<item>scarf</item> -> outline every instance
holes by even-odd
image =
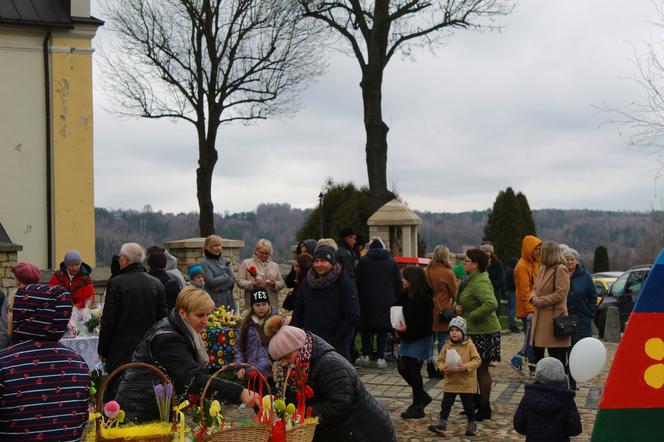
[[[199,334],[191,327],[187,321],[180,317],[180,318],[191,338],[195,348],[197,356],[197,362],[202,366],[206,366],[209,362],[209,357],[207,352],[206,345]]]
[[[337,281],[341,274],[342,269],[339,263],[336,263],[330,271],[326,274],[319,276],[316,272],[314,268],[311,268],[307,275],[306,279],[310,287],[314,289],[321,289],[329,287],[333,285]]]
[[[278,393],[284,392],[284,383],[287,382],[288,386],[297,389],[298,378],[295,374],[299,371],[303,375],[305,380],[308,379],[310,368],[310,360],[313,349],[313,339],[311,333],[306,333],[304,345],[302,346],[294,363],[285,367],[280,364],[274,364],[279,368],[277,370],[273,370],[273,374]],[[291,376],[286,380],[286,375],[289,369],[291,369]]]

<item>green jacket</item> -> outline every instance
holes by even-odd
[[[495,332],[499,332],[501,329],[500,323],[496,315],[497,301],[494,295],[493,287],[487,272],[471,272],[460,285],[455,298],[455,304],[463,306],[463,316],[467,323],[467,334],[483,334]]]

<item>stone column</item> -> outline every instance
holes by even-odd
[[[20,245],[4,243],[0,243],[0,289],[7,294],[8,294],[9,289],[15,289],[18,285],[11,270],[17,263],[17,253],[24,248]]]
[[[177,267],[184,275],[188,281],[188,268],[199,263],[204,256],[203,248],[205,237],[179,240],[165,242],[163,245],[171,254],[177,258]],[[222,255],[230,260],[234,273],[237,273],[240,265],[240,251],[245,245],[244,241],[240,240],[222,239]],[[237,305],[242,307],[244,298],[243,291],[236,287],[232,290]]]

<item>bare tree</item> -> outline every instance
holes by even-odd
[[[512,0],[376,0],[372,1],[354,0],[323,1],[319,0],[298,0],[303,7],[305,16],[321,21],[343,40],[360,65],[362,76],[360,84],[362,92],[365,130],[366,134],[366,160],[372,209],[375,210],[394,196],[387,188],[386,166],[387,162],[387,134],[389,129],[383,120],[382,109],[382,86],[384,69],[398,50],[409,56],[414,46],[428,46],[433,49],[456,29],[465,28],[493,27],[493,18],[510,13],[513,7]]]
[[[304,23],[298,3],[292,0],[106,0],[103,15],[118,38],[118,48],[105,54],[103,66],[105,85],[117,102],[116,111],[121,114],[149,118],[168,118],[184,120],[194,125],[197,134],[199,159],[196,172],[197,194],[200,212],[199,227],[202,236],[215,233],[211,189],[213,170],[219,158],[216,146],[220,126],[235,121],[249,122],[274,115],[292,113],[297,107],[297,92],[310,80],[321,72],[322,64],[317,57],[315,30],[310,23]]]

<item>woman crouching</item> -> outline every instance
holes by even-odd
[[[277,315],[266,320],[265,331],[270,340],[269,347],[270,358],[277,361],[275,368],[277,384],[283,383],[289,366],[297,366],[305,370],[307,384],[313,391],[313,396],[308,404],[312,407],[313,415],[320,419],[314,437],[314,442],[335,441],[397,441],[389,415],[385,409],[369,394],[360,380],[354,367],[330,345],[320,337],[296,327],[285,325],[285,320]]]

